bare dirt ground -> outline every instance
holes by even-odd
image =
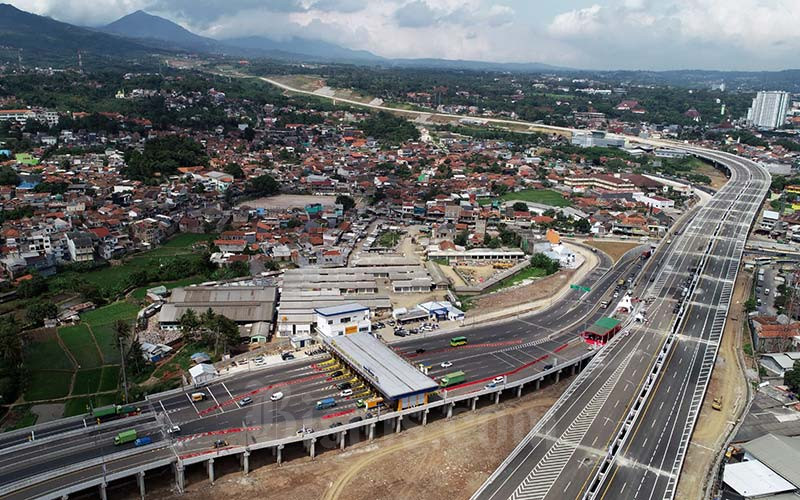
[[[298,207],[303,208],[306,204],[315,203],[319,203],[326,206],[333,206],[335,203],[335,196],[298,195],[281,194],[276,196],[253,199],[243,203],[239,206],[246,206],[252,208],[277,209],[285,209]]]
[[[606,253],[616,262],[630,249],[640,245],[640,243],[634,242],[629,242],[607,241],[591,239],[582,240],[582,243],[588,246],[594,247]]]
[[[453,282],[454,286],[466,286],[466,284],[462,278],[453,270],[451,266],[441,265],[442,264],[437,264],[446,276]]]
[[[571,277],[575,274],[575,270],[564,270],[550,276],[537,280],[531,284],[502,291],[484,296],[477,299],[473,302],[473,308],[483,314],[506,309],[510,307],[519,305],[550,297],[554,297],[565,284],[570,283]]]
[[[45,404],[35,405],[31,407],[31,411],[37,415],[37,424],[52,421],[63,417],[64,409],[64,403],[53,403],[51,404]]]
[[[480,284],[501,271],[493,268],[492,265],[485,265],[481,266],[475,265],[477,266],[459,266],[458,269],[461,274],[467,277],[470,285],[476,284]]]
[[[294,88],[307,91],[314,91],[324,86],[325,84],[323,79],[310,75],[281,75],[279,76],[270,76],[269,78]]]
[[[727,436],[746,404],[747,383],[740,368],[737,353],[741,348],[743,331],[746,326],[746,314],[743,303],[748,299],[752,278],[749,272],[740,272],[722,339],[717,359],[697,423],[691,438],[682,473],[678,485],[676,498],[701,498],[707,482],[708,473],[722,447]],[[722,397],[723,406],[721,411],[712,410],[711,405],[714,397]]]
[[[727,181],[728,183],[728,178],[719,170],[708,164],[704,164],[703,166],[699,166],[694,169],[696,173],[708,176],[711,180],[711,187],[716,190],[720,189]]]
[[[259,498],[371,500],[375,498],[390,498],[406,500],[467,499],[507,456],[555,401],[568,384],[568,380],[525,395],[519,399],[508,399],[495,406],[487,402],[474,413],[464,410],[449,421],[437,420],[424,427],[417,425],[397,435],[390,435],[376,439],[373,443],[361,442],[343,451],[326,451],[313,462],[306,456],[289,461],[279,468],[267,451],[262,465],[256,455],[250,456],[253,469],[248,477],[235,470],[220,474],[215,484],[211,486],[201,469],[187,475],[187,492],[182,496],[175,495],[166,478],[155,490],[151,485],[147,495],[165,499],[215,500],[222,495],[228,500],[249,500]]]

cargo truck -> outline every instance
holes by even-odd
[[[367,399],[360,399],[356,402],[356,406],[360,408],[371,409],[376,407],[383,402],[383,398],[379,397],[375,397]]]
[[[96,419],[99,423],[103,421],[126,416],[140,412],[140,408],[133,405],[113,405],[106,407],[92,409],[91,416]]]
[[[130,429],[121,432],[117,434],[114,439],[114,444],[119,445],[127,443],[137,441],[137,431],[134,429]]]
[[[455,371],[440,378],[439,385],[443,388],[447,387],[464,382],[466,379],[464,371]]]
[[[329,408],[336,406],[336,402],[334,398],[330,397],[329,397],[316,402],[315,408],[318,410],[321,410]]]
[[[144,446],[152,443],[152,439],[148,436],[143,436],[145,437],[137,438],[134,442],[135,447]]]

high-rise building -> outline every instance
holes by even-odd
[[[750,125],[761,128],[773,129],[781,127],[784,123],[786,117],[790,106],[790,96],[788,92],[780,91],[759,91],[753,100],[751,108],[749,108],[747,116],[747,121]]]

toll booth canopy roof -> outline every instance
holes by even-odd
[[[621,321],[613,318],[607,317],[603,317],[596,321],[587,331],[599,335],[604,335],[619,325]]]
[[[429,377],[410,364],[396,353],[370,334],[363,332],[333,337],[322,336],[322,341],[333,349],[349,365],[366,380],[372,384],[382,395],[390,400],[396,400],[407,396],[431,392],[438,388],[438,384]]]

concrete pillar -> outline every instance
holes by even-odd
[[[423,412],[422,415],[422,426],[426,426],[427,422],[427,416],[429,412],[429,409],[426,408]]]
[[[340,450],[344,450],[346,445],[346,438],[347,432],[345,431],[340,434]]]
[[[280,466],[282,462],[282,450],[284,446],[283,444],[280,444],[276,446],[276,448],[277,464]]]
[[[447,419],[450,419],[452,416],[454,405],[454,403],[450,403],[446,405],[447,407]]]
[[[242,466],[244,475],[250,474],[249,473],[249,460],[250,452],[246,451],[241,455],[242,459]]]
[[[524,385],[524,384],[517,387],[517,394],[516,396],[517,398],[521,397]]]
[[[496,392],[494,396],[495,396],[495,404],[499,404],[500,400],[500,397],[502,393],[502,391],[497,391],[499,392]]]
[[[101,500],[107,500],[107,485],[104,481],[103,483],[99,484],[99,492]]]
[[[540,389],[541,383],[541,378],[535,381],[535,389],[538,391]]]
[[[374,422],[369,424],[368,439],[369,441],[373,441],[374,439],[374,433],[376,425]]]
[[[572,365],[571,375],[574,376],[576,374],[577,370],[577,365]]]
[[[561,370],[557,370],[559,371],[555,372],[555,383],[558,383],[560,379],[560,374]]]
[[[213,485],[215,480],[214,475],[214,459],[210,458],[207,463],[208,474],[210,483]]]
[[[184,491],[185,478],[184,473],[184,468],[182,463],[176,463],[174,467],[176,488],[179,493],[183,493]]]
[[[144,500],[146,491],[145,488],[145,473],[146,472],[142,471],[137,474],[137,479],[140,492],[140,496],[142,500]]]
[[[68,496],[69,495],[65,494],[61,496],[61,500],[68,500]]]
[[[311,438],[309,445],[309,453],[312,460],[315,459],[315,446],[316,438]]]
[[[402,422],[403,418],[402,416],[398,416],[396,422],[395,434],[396,433],[400,433],[402,429]]]
[[[471,411],[473,411],[473,413],[476,409],[476,405],[478,400],[478,397],[474,397],[471,401]]]

